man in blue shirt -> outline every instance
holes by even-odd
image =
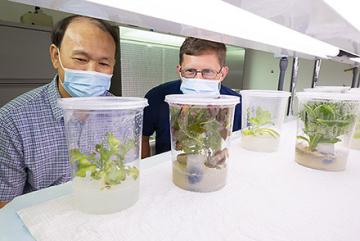
[[[116,45],[118,38],[112,26],[101,20],[80,16],[71,16],[60,21],[54,29],[51,37],[50,54],[53,67],[57,70],[57,74],[51,83],[24,94],[13,100],[0,109],[0,208],[15,197],[22,194],[68,181],[71,177],[71,172],[64,132],[64,124],[63,111],[57,104],[57,98],[108,95],[112,95],[108,92],[115,62]]]
[[[188,37],[181,46],[179,56],[180,62],[176,67],[181,79],[162,84],[150,90],[145,96],[148,100],[149,106],[144,109],[144,113],[142,145],[142,158],[150,156],[150,149],[149,138],[155,131],[156,135],[156,141],[155,145],[156,153],[157,154],[171,150],[170,135],[169,112],[169,106],[164,100],[166,95],[173,94],[201,93],[218,94],[240,96],[238,93],[220,84],[225,78],[229,70],[225,63],[226,51],[226,47],[223,43],[219,43],[211,41]],[[236,107],[234,116],[233,131],[239,130],[241,123],[241,106],[239,103]]]

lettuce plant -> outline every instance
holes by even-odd
[[[271,124],[273,124],[271,116],[271,112],[265,110],[260,107],[256,107],[256,115],[248,119],[249,127],[248,125],[247,129],[242,130],[242,134],[245,136],[253,135],[254,136],[270,136],[276,138],[280,136],[278,132],[270,128],[263,127],[263,126]],[[250,115],[250,111],[248,108],[247,113],[249,117]]]
[[[342,102],[315,102],[311,101],[305,104],[303,109],[299,113],[299,118],[303,121],[304,125],[303,131],[307,136],[299,136],[296,138],[304,140],[308,143],[308,147],[310,151],[315,151],[317,147],[320,143],[324,143],[333,144],[341,141],[340,136],[349,132],[352,127],[355,117],[353,109],[355,108],[352,103]]]
[[[357,122],[355,132],[353,136],[354,139],[360,139],[360,117],[359,117]]]
[[[127,176],[131,176],[135,181],[138,177],[140,171],[134,166],[125,166],[124,163],[125,157],[128,152],[135,147],[135,140],[129,140],[122,144],[114,135],[113,133],[108,132],[106,135],[106,141],[95,145],[95,151],[88,155],[88,154],[83,153],[78,149],[70,149],[70,157],[71,163],[77,166],[76,176],[83,177],[89,176],[95,180],[104,179],[105,187],[109,188],[113,185],[119,184],[127,178]]]
[[[171,122],[171,131],[173,140],[176,140],[175,149],[184,152],[178,156],[178,162],[185,166],[187,155],[198,154],[206,156],[204,165],[211,167],[221,168],[226,158],[227,152],[221,149],[222,141],[226,139],[230,134],[230,117],[232,114],[229,108],[216,108],[209,106],[204,108],[194,107],[190,105],[178,105],[180,106],[170,108]],[[213,158],[217,155],[224,158]]]

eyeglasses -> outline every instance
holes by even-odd
[[[215,79],[217,75],[221,72],[222,68],[222,66],[219,71],[217,71],[210,69],[197,70],[192,68],[186,69],[180,69],[181,75],[182,77],[189,78],[193,78],[198,74],[196,73],[201,73],[201,74],[204,79]]]

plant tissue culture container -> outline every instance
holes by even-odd
[[[80,98],[63,98],[58,100],[59,105],[63,108],[64,112],[65,135],[67,140],[69,156],[72,168],[72,182],[74,205],[82,211],[88,213],[101,214],[112,213],[127,208],[133,204],[138,200],[139,192],[139,163],[142,131],[143,109],[147,104],[147,100],[142,98],[120,97],[82,97]]]
[[[353,133],[350,146],[353,150],[354,149],[360,150],[360,107],[359,110],[357,114],[357,119],[356,121],[354,133]],[[356,95],[360,95],[360,88],[352,88],[350,91],[350,93]]]
[[[167,95],[165,99],[169,104],[170,108],[171,147],[172,153],[173,181],[175,185],[186,190],[201,192],[208,192],[220,189],[226,184],[228,151],[228,146],[229,140],[232,130],[235,106],[240,101],[240,97],[222,95],[218,96],[199,95],[192,95]]]
[[[349,149],[349,143],[354,127],[359,101],[359,96],[343,93],[331,93],[297,92],[298,104],[298,114],[297,134],[295,152],[295,159],[298,164],[317,169],[333,171],[345,170]]]
[[[281,134],[281,128],[284,121],[288,99],[291,93],[283,91],[259,90],[242,90],[240,93],[242,97],[242,127],[241,146],[248,150],[260,152],[273,152],[278,150]]]

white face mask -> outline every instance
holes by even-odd
[[[220,95],[220,81],[218,80],[197,79],[195,78],[187,78],[181,77],[182,82],[181,83],[180,90],[185,94],[199,94],[199,93],[203,94],[207,94]]]
[[[64,77],[63,84],[60,79],[60,82],[67,93],[69,93],[73,97],[84,97],[99,96],[101,95],[110,88],[111,80],[112,75],[102,73],[93,71],[76,70],[65,68],[62,64],[60,52],[58,48],[59,60],[60,64],[64,71]]]

